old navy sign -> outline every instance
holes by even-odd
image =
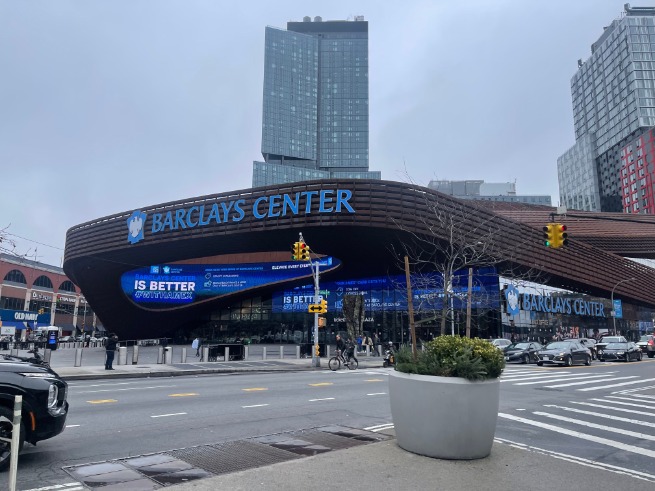
[[[571,315],[599,317],[605,317],[604,306],[602,302],[589,301],[579,298],[567,298],[551,296],[546,296],[523,293],[521,301],[521,308],[526,311],[557,313]]]
[[[352,214],[356,212],[349,202],[352,197],[352,191],[339,189],[333,190],[328,189],[317,191],[304,191],[293,193],[268,195],[257,198],[252,205],[252,215],[256,220],[297,215],[307,215],[311,213],[314,206],[317,213],[329,214],[346,212]],[[150,234],[154,234],[184,229],[190,229],[211,225],[232,222],[238,222],[244,219],[246,215],[247,201],[243,199],[236,199],[198,205],[152,214],[150,226]],[[128,232],[128,241],[134,244],[144,239],[144,234],[147,218],[147,214],[137,209],[127,220]]]

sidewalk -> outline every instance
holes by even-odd
[[[114,364],[114,370],[109,371],[104,369],[104,366],[59,367],[52,367],[66,381],[80,380],[126,378],[166,377],[211,374],[229,374],[264,372],[278,372],[328,370],[328,359],[320,358],[321,367],[312,367],[312,358],[293,359],[289,358],[281,359],[270,358],[266,360],[251,360],[226,362],[222,361],[202,363],[147,364],[127,365]],[[359,357],[359,370],[377,368],[382,368],[382,357]]]
[[[490,457],[472,461],[449,461],[424,457],[402,450],[393,439],[271,465],[167,487],[170,491],[212,491],[217,489],[244,490],[267,489],[304,490],[312,487],[357,490],[396,490],[401,489],[458,491],[523,489],[533,491],[551,491],[555,489],[603,490],[610,489],[621,489],[633,491],[652,490],[655,485],[651,482],[589,466],[581,465],[495,441]]]

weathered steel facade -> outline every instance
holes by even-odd
[[[87,222],[73,227],[67,232],[64,271],[78,285],[105,326],[126,336],[131,332],[136,337],[151,335],[164,327],[171,328],[182,323],[195,313],[233,301],[245,294],[237,292],[206,304],[172,307],[165,311],[155,311],[136,305],[125,296],[120,286],[120,277],[125,272],[150,265],[211,258],[221,263],[221,256],[229,261],[267,254],[271,257],[288,257],[291,245],[301,231],[315,252],[335,257],[342,261],[342,268],[332,273],[330,278],[347,278],[400,273],[398,252],[414,236],[436,235],[431,225],[435,211],[457,217],[463,228],[482,231],[500,230],[491,249],[513,251],[505,260],[513,271],[539,270],[544,284],[608,299],[614,288],[614,297],[635,305],[655,309],[655,270],[626,259],[612,251],[621,253],[639,249],[639,243],[645,245],[641,255],[649,256],[652,240],[635,241],[640,223],[621,226],[622,220],[633,216],[616,214],[608,221],[594,220],[593,229],[597,231],[611,222],[607,235],[577,234],[577,222],[562,220],[569,225],[570,244],[566,248],[555,250],[544,247],[541,228],[552,210],[541,206],[529,219],[507,209],[495,209],[491,204],[458,200],[423,187],[399,182],[364,180],[322,180],[222,193],[144,207],[140,210],[149,215],[228,200],[243,200],[244,219],[191,228],[181,228],[158,234],[147,234],[138,244],[127,241],[127,221],[133,212],[129,211]],[[350,202],[356,213],[320,213],[318,201],[305,213],[265,218],[255,218],[252,207],[257,199],[277,195],[336,190],[345,189],[353,193]],[[655,237],[655,220],[644,220],[645,235]],[[258,292],[246,292],[250,295],[269,291],[273,286],[265,286]],[[448,233],[444,230],[440,240],[448,241]],[[636,279],[617,285],[617,281],[628,278]],[[620,248],[620,243],[631,243],[630,247]]]

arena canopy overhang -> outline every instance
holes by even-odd
[[[123,338],[153,336],[160,332],[163,324],[169,329],[185,322],[197,306],[180,307],[158,312],[133,304],[120,288],[123,273],[151,265],[184,262],[248,262],[289,258],[291,245],[301,232],[316,253],[338,259],[341,265],[330,273],[330,279],[398,274],[400,262],[398,254],[408,242],[428,235],[448,242],[448,231],[433,228],[435,213],[456,218],[468,231],[495,231],[493,249],[512,252],[505,259],[513,272],[538,271],[544,284],[608,299],[613,289],[614,296],[636,305],[655,307],[655,270],[576,239],[574,230],[569,227],[570,243],[566,248],[554,250],[543,246],[541,229],[510,218],[477,203],[460,200],[420,186],[397,182],[373,180],[321,180],[241,190],[153,205],[101,218],[72,227],[67,232],[63,270],[79,287],[108,330],[117,331]],[[208,306],[216,308],[245,296],[269,292],[278,283],[220,297]],[[309,272],[305,277],[292,279],[289,284],[310,278]],[[618,279],[635,278],[618,285]]]

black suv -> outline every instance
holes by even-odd
[[[66,418],[68,412],[67,391],[67,384],[47,365],[35,364],[13,359],[8,355],[0,357],[0,436],[11,439],[13,417],[14,395],[22,395],[22,408],[20,444],[21,450],[24,440],[34,445],[39,441],[54,437],[64,430]],[[10,444],[0,440],[0,471],[8,467],[10,459]]]

